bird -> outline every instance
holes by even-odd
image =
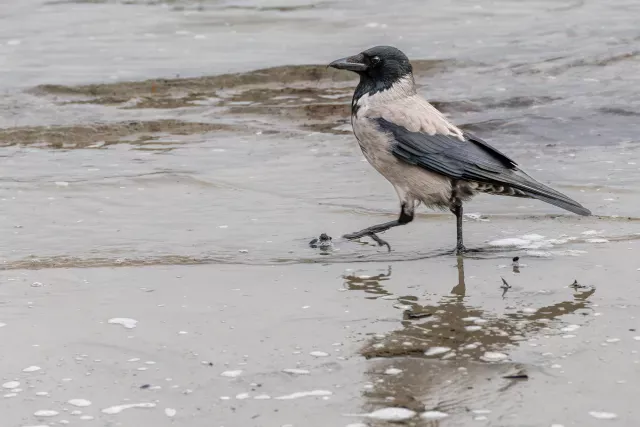
[[[351,121],[353,132],[364,156],[372,166],[392,184],[400,201],[399,219],[368,227],[362,230],[344,235],[345,239],[354,240],[367,236],[391,251],[391,245],[376,235],[391,228],[408,224],[414,219],[415,208],[422,204],[429,208],[452,211],[456,218],[456,246],[453,252],[460,256],[466,252],[463,239],[463,203],[479,193],[537,199],[582,216],[592,215],[589,210],[567,196],[537,181],[522,170],[515,161],[477,136],[456,126],[417,92],[410,60],[403,52],[393,46],[376,46],[355,55],[333,61],[327,66],[356,73],[360,77],[351,101]]]

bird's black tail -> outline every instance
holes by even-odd
[[[545,202],[556,206],[582,216],[590,216],[592,212],[574,200],[563,194],[539,182],[521,170],[517,169],[514,173],[514,177],[517,176],[516,182],[520,185],[515,186],[525,195]]]
[[[535,192],[525,191],[521,191],[528,196],[545,202],[556,206],[582,216],[587,216],[591,215],[591,211],[586,208],[577,202],[562,194],[554,191],[554,192],[563,197],[551,196]]]

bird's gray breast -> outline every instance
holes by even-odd
[[[385,168],[397,163],[397,159],[391,154],[392,143],[392,139],[389,134],[380,130],[376,122],[367,117],[355,113],[352,117],[352,123],[354,134],[359,144],[366,159],[381,173],[385,176]]]

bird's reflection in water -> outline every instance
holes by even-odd
[[[414,295],[395,298],[405,306],[401,329],[373,338],[362,349],[361,354],[371,360],[367,375],[369,383],[365,385],[366,406],[371,409],[387,406],[401,406],[417,411],[436,409],[450,413],[468,410],[497,399],[504,405],[500,397],[518,382],[512,378],[526,378],[534,368],[508,362],[496,364],[490,362],[508,358],[511,350],[524,340],[540,336],[557,334],[558,329],[553,321],[565,315],[589,308],[588,298],[596,291],[592,288],[576,290],[572,299],[536,309],[524,310],[499,316],[465,303],[466,290],[464,260],[459,256],[457,266],[457,282],[449,294],[432,304],[420,304]],[[374,276],[343,275],[347,289],[364,291],[372,299],[392,295],[384,287],[384,282],[390,280],[391,270],[390,266],[388,272]],[[496,278],[496,292],[501,292],[501,277]]]

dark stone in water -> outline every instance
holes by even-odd
[[[309,243],[309,247],[314,248],[327,249],[331,247],[332,243],[332,238],[325,233],[323,233],[317,238],[313,238]]]

